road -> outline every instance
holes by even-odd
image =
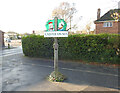
[[[5,57],[17,54],[24,53],[22,51],[22,47],[20,45],[19,47],[11,49],[5,49],[1,51],[0,52],[2,55],[0,55],[0,57]]]
[[[107,67],[101,66],[96,66],[79,63],[71,62],[67,62],[59,61],[59,71],[65,75],[67,76],[67,80],[65,80],[65,82],[58,83],[60,82],[54,83],[56,82],[51,82],[47,81],[46,77],[53,71],[53,61],[51,60],[36,58],[25,57],[22,52],[22,48],[20,47],[12,49],[7,49],[2,51],[2,55],[0,56],[2,60],[2,68],[1,66],[2,72],[0,73],[2,76],[2,83],[1,90],[4,91],[117,91],[118,89],[118,68]]]
[[[3,77],[0,77],[0,82],[1,80],[0,85],[0,91],[2,91],[2,86],[4,85],[3,81],[4,79],[4,75],[9,74],[5,72],[9,70],[10,72],[12,70],[11,66],[12,68],[12,64],[9,63],[12,61],[7,60],[3,60],[8,57],[12,56],[16,57],[14,56],[16,55],[24,53],[22,51],[22,47],[21,46],[16,48],[10,49],[6,49],[0,50],[0,61],[1,59],[0,64],[0,72],[1,70],[0,75],[1,76]],[[6,77],[5,76],[5,78],[6,78]]]

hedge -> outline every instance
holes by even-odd
[[[114,64],[112,63],[119,64],[120,64],[120,45],[119,38],[120,40],[120,35],[114,34],[99,34],[97,35],[69,35],[69,37],[62,38],[58,38],[59,48],[59,59],[70,60],[82,60],[88,62],[94,62],[109,63]],[[22,42],[23,52],[25,55],[26,56],[33,57],[48,58],[53,59],[54,52],[53,48],[53,44],[54,40],[53,38],[44,38],[44,36],[36,35],[29,35],[31,36],[24,37],[22,38]]]

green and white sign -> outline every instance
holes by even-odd
[[[55,26],[54,20],[48,20],[48,22],[46,24],[47,31],[55,31],[55,28],[54,30]]]
[[[67,24],[66,23],[63,19],[57,19],[56,22],[54,18],[53,20],[48,20],[46,24],[46,29],[47,29],[45,33],[44,31],[44,37],[68,37],[68,31],[66,31]],[[57,29],[57,31],[55,31],[55,26]]]
[[[66,23],[63,19],[57,19],[57,26],[58,30],[56,31],[66,31],[67,24]],[[46,22],[46,27],[47,31],[55,31],[55,20],[54,19],[52,20],[48,20],[47,24]]]
[[[53,31],[51,32],[44,32],[44,37],[68,37],[68,31]]]

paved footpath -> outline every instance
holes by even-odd
[[[47,60],[43,59],[26,57],[19,51],[20,48],[17,49],[19,50],[14,50],[14,51],[18,51],[18,55],[16,52],[12,54],[4,54],[2,57],[2,91],[118,91],[118,68],[107,67],[101,66],[88,65],[79,63],[71,62],[65,62],[59,61],[59,71],[65,75],[67,76],[67,80],[64,81],[66,82],[50,82],[46,80],[46,78],[53,70],[53,61],[51,60]]]

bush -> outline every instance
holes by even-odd
[[[112,34],[101,34],[97,35],[69,35],[69,37],[67,38],[58,38],[59,48],[59,59],[78,60],[83,60],[89,62],[91,61],[105,63],[113,63],[120,64],[120,45],[119,41],[120,35]],[[54,39],[52,38],[44,38],[43,36],[35,35],[29,35],[31,36],[24,37],[22,38],[22,42],[23,52],[26,56],[35,57],[49,58],[53,58],[54,53],[53,49],[53,45]]]
[[[38,34],[38,36],[34,35],[29,35],[31,36],[24,37],[22,38],[22,42],[23,52],[26,56],[35,57],[36,57],[51,58],[53,55],[53,46],[52,48],[53,44],[53,39],[51,38],[45,38],[45,40],[43,36],[39,36]]]

